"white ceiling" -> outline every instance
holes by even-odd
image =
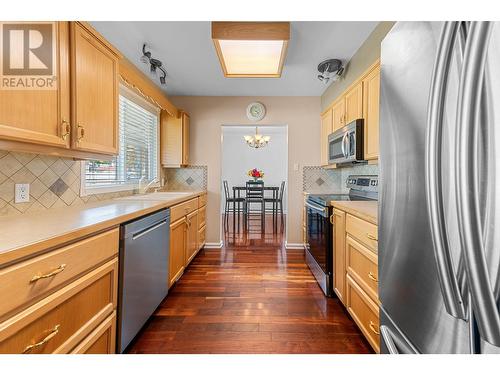
[[[320,96],[327,87],[317,79],[317,64],[327,58],[337,58],[347,62],[357,50],[376,26],[378,22],[291,22],[291,37],[283,71],[281,78],[224,78],[211,38],[210,22],[133,22],[111,21],[109,22],[92,22],[93,26],[102,34],[130,60],[147,74],[149,68],[139,61],[142,51],[142,46],[145,41],[149,46],[153,57],[163,61],[168,74],[166,85],[160,87],[170,95],[221,96]]]

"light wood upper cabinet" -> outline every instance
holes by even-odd
[[[178,116],[170,116],[166,111],[162,111],[161,116],[161,162],[164,167],[176,167],[189,165],[189,153],[190,117],[186,112],[180,111]]]
[[[187,223],[184,216],[170,225],[170,246],[169,269],[169,279],[168,281],[170,286],[181,276],[184,270],[185,260],[186,236],[187,227]]]
[[[345,94],[345,118],[344,125],[348,124],[353,121],[357,119],[363,118],[363,85],[361,81],[353,87]]]
[[[339,129],[345,125],[345,102],[344,98],[342,98],[333,104],[332,108],[333,128],[332,130],[335,131]]]
[[[64,148],[68,148],[70,144],[69,130],[70,112],[70,84],[69,61],[69,22],[55,22],[56,59],[53,63],[55,79],[53,83],[55,89],[22,90],[18,89],[12,90],[0,90],[0,139]],[[21,48],[20,44],[15,48]]]
[[[346,278],[345,249],[346,232],[345,231],[345,219],[346,215],[344,211],[333,209],[333,215],[334,229],[333,234],[334,252],[333,256],[334,262],[334,290],[340,300],[345,304]]]
[[[380,91],[380,66],[376,66],[363,80],[364,100],[364,125],[365,129],[364,138],[365,143],[364,147],[365,160],[377,159],[379,154],[379,113]]]
[[[105,154],[117,154],[118,150],[118,84],[119,78],[118,69],[118,55],[97,38],[86,28],[79,23],[71,23],[71,63],[73,75],[72,84],[72,119],[74,136],[73,140],[73,148],[80,150]]]
[[[321,141],[320,157],[321,165],[328,165],[328,136],[332,131],[332,108],[324,113],[321,117],[321,136],[320,143]]]

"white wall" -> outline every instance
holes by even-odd
[[[232,126],[222,126],[222,181],[227,180],[232,195],[232,186],[245,186],[246,181],[252,179],[246,175],[249,169],[256,168],[264,172],[264,184],[268,186],[280,186],[282,181],[287,181],[288,151],[287,126],[264,126],[259,128],[259,133],[271,137],[269,144],[262,148],[257,149],[249,147],[244,140],[244,135],[255,135],[255,126],[236,125]],[[286,213],[287,200],[285,195],[284,200],[284,210]],[[221,199],[222,209],[224,206],[224,199]],[[271,196],[270,191],[265,194]]]

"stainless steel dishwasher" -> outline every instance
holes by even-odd
[[[119,322],[118,326],[117,351],[121,354],[130,343],[168,293],[169,252],[170,240],[170,210],[166,209],[122,225],[120,232],[120,262],[119,285],[118,314]]]

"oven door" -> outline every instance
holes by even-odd
[[[328,207],[322,207],[310,202],[306,201],[306,259],[308,266],[326,295],[331,295],[332,287],[332,270],[333,266],[331,253],[332,239],[331,233],[332,229],[329,219],[329,211]]]

